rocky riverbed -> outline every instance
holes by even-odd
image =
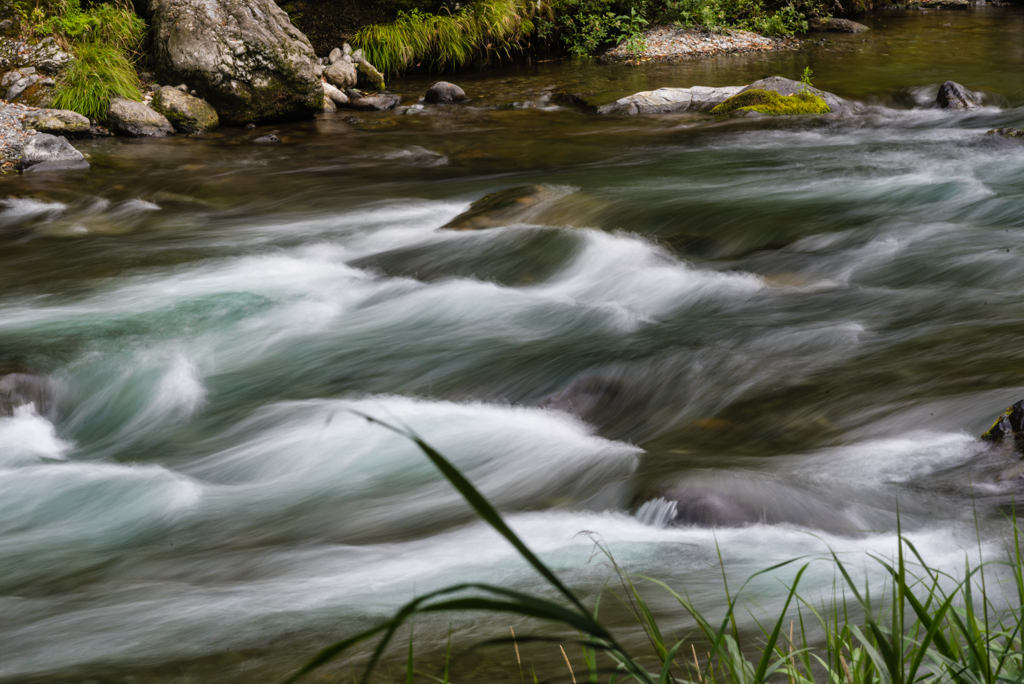
[[[666,26],[656,26],[645,32],[641,50],[634,50],[625,42],[605,54],[601,59],[607,62],[619,62],[632,64],[655,63],[671,63],[726,54],[797,49],[801,43],[799,39],[791,37],[785,38],[766,37],[750,31],[732,30],[718,33]]]

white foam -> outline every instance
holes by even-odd
[[[61,460],[66,458],[66,454],[74,445],[58,437],[54,425],[38,413],[34,404],[15,407],[13,417],[0,417],[0,468],[18,467],[51,459]]]

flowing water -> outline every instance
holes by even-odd
[[[320,645],[380,619],[409,598],[454,581],[479,580],[540,591],[542,585],[506,542],[480,523],[411,443],[353,415],[353,410],[409,425],[455,462],[507,515],[512,526],[579,591],[591,600],[613,575],[583,530],[600,536],[629,571],[659,577],[714,614],[724,602],[716,544],[731,582],[786,558],[836,551],[874,582],[883,578],[866,553],[892,554],[899,523],[930,562],[955,572],[967,554],[999,557],[1008,537],[1003,517],[1020,481],[975,439],[1001,410],[1024,394],[1024,143],[984,135],[992,127],[1024,124],[1024,9],[990,8],[873,15],[868,35],[827,37],[798,51],[637,68],[556,63],[458,76],[472,102],[404,116],[338,112],[312,122],[161,141],[106,140],[82,143],[94,166],[87,175],[0,178],[0,365],[51,375],[60,395],[52,412],[25,407],[0,420],[0,673],[3,681],[271,681]],[[796,78],[809,64],[819,87],[870,103],[869,114],[854,119],[720,122],[694,115],[602,119],[551,105],[554,90],[583,91],[599,103],[654,86],[739,85],[772,73]],[[545,210],[514,225],[471,233],[437,230],[487,192],[529,183],[546,184],[554,200]],[[718,493],[757,511],[760,520],[738,528],[664,527],[665,506],[638,506],[666,487]],[[946,78],[987,93],[987,106],[966,115],[927,106]],[[506,620],[455,620],[455,644],[507,633]],[[779,606],[785,588],[767,579],[751,590],[766,615]],[[807,596],[831,592],[833,568],[820,563],[804,581]],[[448,619],[418,627],[420,649],[444,645]],[[651,601],[670,626],[686,631],[687,621],[651,589]],[[393,89],[413,97],[430,81],[412,76]],[[273,129],[283,144],[259,147],[248,140]],[[511,652],[503,653],[503,675],[518,680]]]

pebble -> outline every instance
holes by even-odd
[[[634,65],[646,63],[674,63],[687,60],[726,54],[793,49],[801,45],[797,38],[778,38],[762,36],[753,32],[740,30],[728,30],[722,33],[717,33],[666,26],[655,26],[645,32],[645,50],[638,54],[629,52],[624,42],[601,56],[602,61],[619,62]]]

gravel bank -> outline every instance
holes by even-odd
[[[682,61],[725,54],[792,49],[799,47],[800,41],[795,38],[773,38],[742,30],[730,30],[723,33],[713,33],[667,26],[654,26],[645,33],[646,49],[638,55],[629,53],[623,43],[602,56],[603,61],[633,64],[652,63],[674,63]]]
[[[22,124],[29,112],[37,111],[37,108],[19,104],[8,103],[6,100],[0,99],[0,173],[9,172],[18,170],[22,155],[22,150],[28,138],[36,134],[34,130],[24,130]]]

